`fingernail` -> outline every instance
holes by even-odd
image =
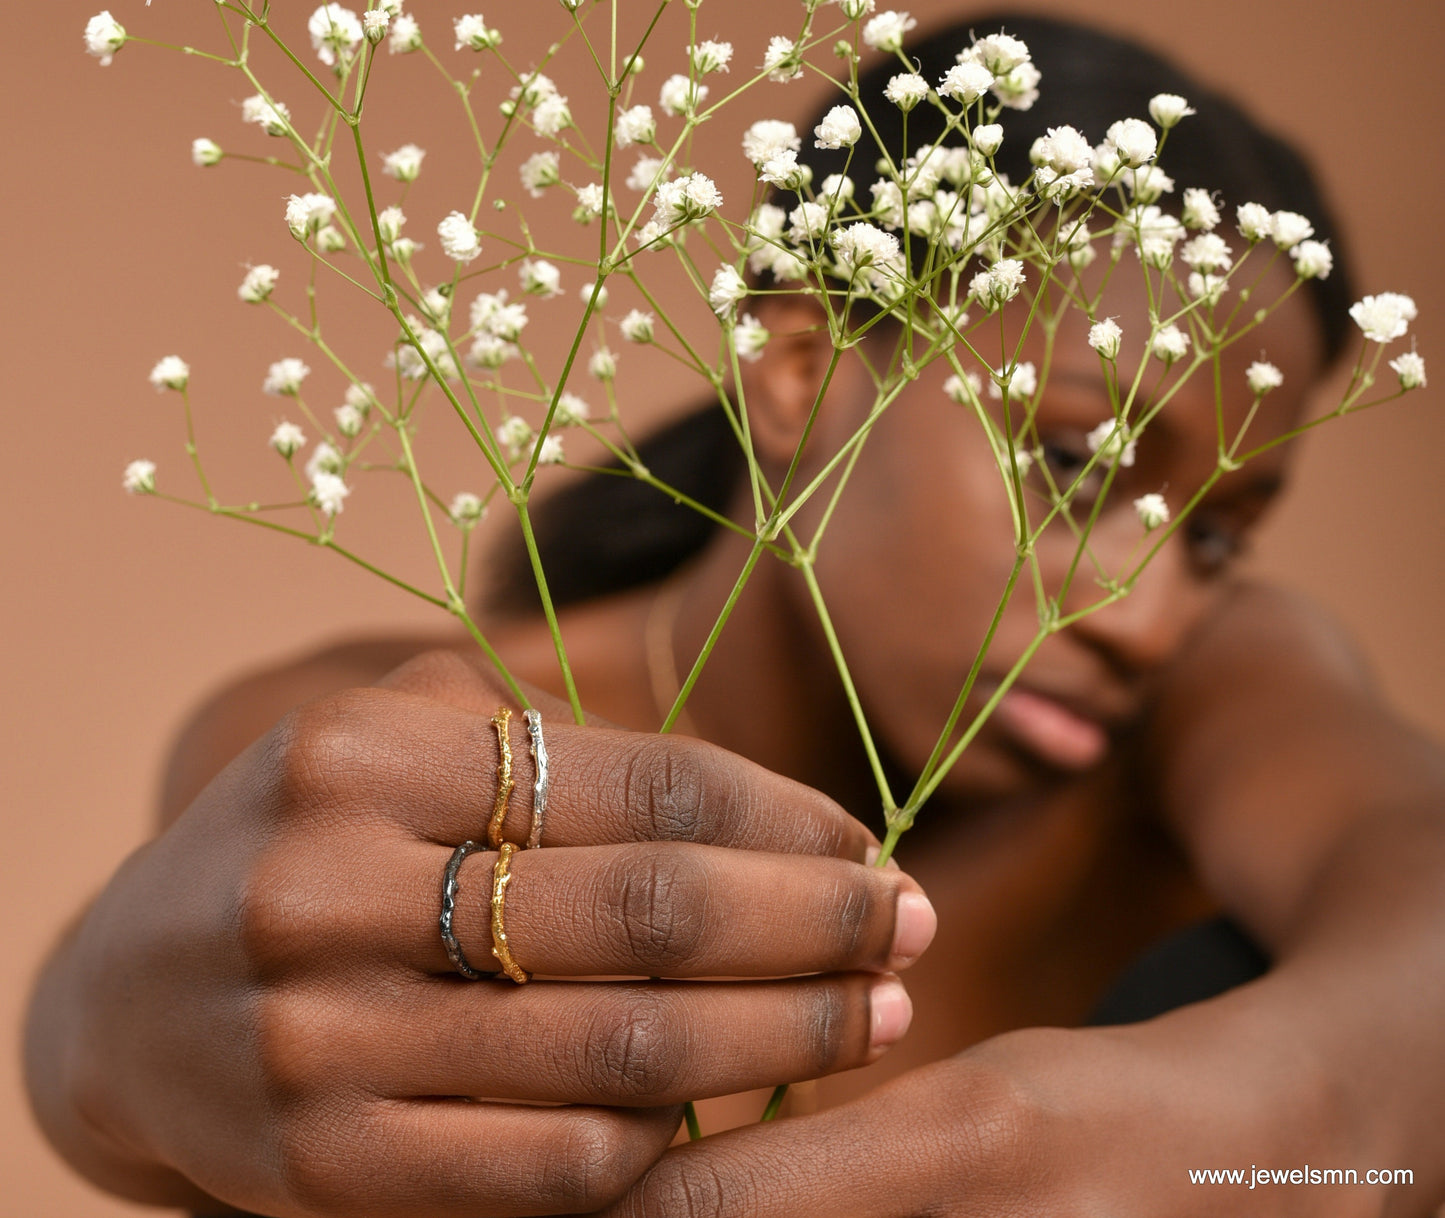
[[[895,932],[889,964],[890,968],[904,968],[922,955],[934,938],[938,924],[937,915],[928,899],[920,892],[906,891],[900,894],[897,904]]]
[[[882,851],[882,845],[870,845],[865,852],[865,866],[875,866]],[[891,856],[884,865],[884,869],[896,870],[900,869],[895,857]]]
[[[879,1051],[889,1048],[902,1037],[910,1025],[912,1016],[912,1003],[903,985],[896,977],[880,979],[872,988],[870,998],[871,1025],[870,1030],[870,1046],[873,1051]]]

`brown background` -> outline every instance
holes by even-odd
[[[165,747],[191,707],[228,674],[345,633],[434,622],[431,611],[301,546],[176,508],[124,498],[117,484],[126,460],[149,454],[172,485],[187,485],[175,396],[158,397],[144,380],[153,360],[175,350],[191,360],[202,437],[229,499],[264,493],[276,465],[261,446],[281,407],[257,392],[267,362],[306,349],[233,297],[244,263],[290,256],[279,214],[290,183],[259,167],[230,164],[203,173],[189,165],[189,140],[202,133],[239,149],[276,150],[237,120],[243,84],[217,67],[130,45],[107,70],[82,54],[80,32],[93,4],[51,0],[12,22],[0,48],[8,121],[3,259],[8,350],[2,596],[8,670],[0,758],[7,817],[0,859],[0,1021],[8,1045],[0,1057],[0,1210],[37,1217],[131,1213],[70,1177],[30,1128],[14,1048],[29,978],[64,921],[146,835]],[[1083,15],[1165,47],[1207,80],[1235,91],[1311,153],[1346,220],[1364,291],[1406,290],[1420,303],[1419,345],[1445,378],[1445,298],[1438,220],[1445,156],[1439,136],[1441,9],[1422,0],[1322,0],[1224,0],[1185,6],[1138,0],[1035,4],[1034,9]],[[1437,487],[1445,424],[1435,389],[1327,431],[1307,445],[1294,494],[1268,526],[1256,556],[1259,569],[1313,593],[1351,624],[1402,714],[1445,736],[1438,612],[1445,539]],[[433,152],[409,209],[418,239],[466,195],[446,166],[451,104],[417,59],[382,59],[373,152],[414,138]],[[742,64],[758,62],[768,34],[793,32],[793,6],[773,0],[706,0],[700,32],[735,39]],[[173,0],[112,0],[112,11],[130,30],[217,46],[212,6]],[[718,148],[698,161],[733,162],[741,125],[764,112],[799,118],[819,96],[814,82],[767,88],[708,133]],[[355,499],[346,519],[374,552],[414,570],[412,519]],[[555,0],[490,0],[484,11],[520,65],[538,52],[536,27],[554,19]],[[449,7],[421,0],[412,7],[450,62]],[[677,395],[661,378],[629,399],[633,419],[651,417]],[[960,8],[937,0],[912,0],[925,23]],[[654,49],[647,100],[676,59]],[[448,493],[468,484],[466,469],[443,464],[439,482]],[[313,5],[275,5],[294,30]]]

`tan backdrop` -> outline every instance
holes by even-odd
[[[179,351],[193,366],[202,438],[233,499],[275,472],[261,445],[281,407],[257,392],[268,362],[306,349],[233,297],[243,264],[288,254],[279,212],[290,182],[259,167],[230,164],[202,172],[189,164],[190,139],[203,134],[239,148],[275,150],[238,121],[244,85],[215,66],[131,45],[105,70],[80,50],[91,0],[57,0],[28,7],[0,43],[8,119],[4,239],[10,466],[4,478],[3,616],[9,656],[1,751],[8,810],[0,868],[0,1020],[12,1045],[0,1058],[0,1209],[34,1218],[131,1213],[72,1178],[31,1130],[14,1050],[30,977],[64,921],[147,834],[164,749],[196,700],[234,672],[345,633],[433,622],[431,611],[297,544],[120,493],[119,472],[129,458],[152,455],[172,483],[186,483],[175,395],[157,397],[144,378],[157,357]],[[1035,8],[1089,17],[1163,47],[1210,81],[1235,91],[1312,154],[1344,215],[1365,291],[1406,290],[1420,303],[1419,344],[1445,378],[1445,295],[1437,221],[1445,157],[1436,123],[1445,106],[1438,61],[1442,10],[1421,0],[1376,0],[1363,18],[1356,0],[1220,0],[1169,6],[1150,0],[1058,0]],[[1402,714],[1445,736],[1438,615],[1445,536],[1437,485],[1445,428],[1438,392],[1430,390],[1311,440],[1293,494],[1257,547],[1259,569],[1311,592],[1351,624]],[[448,102],[418,61],[381,60],[373,152],[413,138],[433,151],[413,202],[419,240],[463,196]],[[775,0],[706,0],[700,15],[703,35],[735,39],[742,63],[759,62],[768,34],[790,32],[793,5]],[[211,5],[110,0],[115,16],[134,31],[217,46]],[[516,63],[528,63],[556,6],[545,0],[490,0],[485,10]],[[743,122],[764,112],[800,116],[818,97],[813,82],[768,88],[712,131],[717,162],[732,161]],[[368,530],[373,551],[413,568],[411,520],[359,504],[347,515]],[[412,7],[447,58],[449,6],[419,0]],[[634,418],[656,416],[676,395],[662,378],[628,403]],[[913,13],[927,23],[960,8],[943,0],[912,0]],[[313,5],[280,3],[275,10],[295,30]],[[459,490],[467,472],[455,466],[441,484]]]

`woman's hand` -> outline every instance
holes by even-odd
[[[906,875],[862,866],[872,837],[825,797],[701,742],[572,725],[552,702],[542,704],[552,783],[541,849],[517,853],[506,892],[505,929],[515,960],[545,981],[465,980],[452,969],[437,930],[442,879],[455,845],[484,840],[497,782],[496,682],[458,655],[439,652],[406,665],[382,684],[304,705],[228,766],[168,832],[127,861],[47,975],[32,1015],[30,1065],[37,1107],[60,1148],[96,1181],[140,1199],[190,1205],[202,1194],[266,1214],[434,1217],[588,1213],[615,1201],[673,1139],[683,1101],[848,1069],[872,1061],[905,1030],[909,1005],[895,976],[932,937],[933,913]],[[455,933],[474,968],[494,970],[489,913],[494,855],[480,850],[462,864]],[[511,734],[516,780],[504,837],[524,842],[531,818],[532,765],[519,715]],[[603,975],[664,980],[582,981]]]
[[[1244,1213],[1275,1218],[1434,1212],[1425,1191],[1298,1184],[1249,1184],[1250,1169],[1355,1168],[1398,1166],[1358,1152],[1359,1113],[1350,1113],[1286,1028],[1267,1029],[1266,1007],[1247,992],[1127,1028],[1029,1029],[998,1036],[948,1060],[911,1072],[855,1102],[815,1115],[736,1130],[671,1150],[605,1218],[1017,1218],[1022,1215],[1056,1218],[1195,1218]],[[1190,1182],[1190,1170],[1245,1169],[1244,1184]]]

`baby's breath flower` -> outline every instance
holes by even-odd
[[[539,134],[549,137],[555,136],[573,122],[567,99],[558,93],[547,97],[535,106],[532,112],[532,125]]]
[[[846,175],[834,173],[827,176],[823,181],[818,191],[818,198],[827,203],[831,211],[836,211],[841,202],[853,199],[855,194],[855,185],[852,179]]]
[[[1208,191],[1197,187],[1186,189],[1183,193],[1181,219],[1187,228],[1208,232],[1213,230],[1219,224],[1221,217],[1219,209]]]
[[[800,76],[803,70],[796,43],[791,39],[781,36],[773,36],[770,40],[764,56],[762,67],[768,74],[770,80],[779,83],[785,83]]]
[[[354,12],[337,3],[327,3],[316,9],[308,20],[308,29],[314,49],[320,61],[328,66],[336,65],[339,61],[343,66],[351,60],[365,35],[361,21]]]
[[[1184,238],[1186,230],[1178,220],[1154,205],[1131,208],[1125,215],[1115,238],[1116,242],[1133,240],[1138,256],[1148,265],[1162,269],[1172,261],[1175,245]]]
[[[323,440],[317,444],[304,468],[307,478],[314,481],[318,474],[338,474],[342,472],[345,462],[343,454],[328,441]]]
[[[542,259],[526,259],[519,265],[519,278],[521,289],[524,293],[550,299],[560,293],[560,271],[553,263]]]
[[[503,420],[496,432],[497,439],[502,445],[509,462],[516,462],[534,439],[535,433],[528,422],[520,416],[514,415]]]
[[[290,116],[288,107],[284,103],[268,101],[263,95],[257,94],[245,99],[242,104],[242,121],[260,126],[266,134],[276,137],[286,136],[290,129]]]
[[[801,149],[801,139],[793,123],[779,120],[761,120],[752,124],[744,134],[742,142],[743,153],[758,168],[784,151]]]
[[[302,195],[290,195],[287,201],[285,217],[289,229],[296,238],[303,241],[311,234],[330,223],[336,209],[336,202],[329,196],[321,193],[309,192]]]
[[[1151,164],[1132,169],[1125,169],[1122,174],[1123,179],[1136,203],[1154,203],[1164,194],[1173,192],[1175,187],[1174,180],[1156,165]]]
[[[1107,138],[1117,152],[1121,163],[1126,167],[1133,168],[1150,161],[1157,153],[1157,136],[1153,128],[1143,120],[1131,118],[1112,123],[1107,131]]]
[[[606,348],[601,348],[594,352],[589,361],[588,368],[589,374],[597,380],[608,381],[615,379],[617,368],[616,356]]]
[[[1283,382],[1283,374],[1277,366],[1265,361],[1254,361],[1246,371],[1246,380],[1249,388],[1256,397],[1260,397],[1274,389],[1280,387]]]
[[[692,173],[659,186],[654,196],[655,220],[668,227],[702,219],[723,205],[723,197],[711,178],[701,173]]]
[[[249,267],[238,289],[238,296],[244,303],[261,303],[267,300],[274,290],[280,274],[279,269],[267,264],[262,264]]]
[[[863,29],[863,40],[869,46],[886,53],[894,53],[901,50],[906,33],[916,27],[917,23],[907,12],[889,11],[879,14],[868,21]]]
[[[930,90],[929,84],[923,76],[913,73],[900,73],[891,78],[883,91],[886,99],[905,112],[909,112],[928,97]]]
[[[708,93],[708,87],[692,80],[685,74],[674,74],[665,81],[660,90],[659,103],[663,111],[669,116],[688,115],[705,100]]]
[[[472,329],[484,331],[498,338],[514,343],[529,321],[524,303],[508,303],[508,293],[503,290],[495,293],[480,293],[470,307],[470,324]]]
[[[875,7],[875,0],[838,0],[840,8],[847,19],[851,21],[856,21],[868,14],[873,12]]]
[[[319,472],[311,478],[310,501],[329,518],[333,518],[343,510],[345,500],[352,491],[340,476],[332,473]]]
[[[809,245],[820,241],[825,235],[830,219],[830,212],[823,204],[812,201],[804,201],[786,215],[789,226],[787,233],[788,239],[800,245]]]
[[[1122,331],[1119,325],[1111,318],[1107,318],[1092,325],[1089,332],[1088,341],[1089,345],[1104,358],[1111,361],[1117,358],[1121,345]]]
[[[993,73],[1000,76],[1031,60],[1031,53],[1026,43],[1018,38],[1001,32],[976,39],[972,46],[957,56],[960,63],[970,59],[980,63]]]
[[[382,210],[377,217],[379,235],[383,243],[390,245],[398,241],[401,229],[407,220],[400,207],[392,206]]]
[[[343,436],[349,438],[355,438],[360,432],[364,424],[364,417],[358,409],[350,405],[344,404],[334,409],[334,416],[339,433]]]
[[[127,464],[123,474],[122,487],[129,494],[149,494],[155,492],[155,478],[156,464],[148,460],[136,460]]]
[[[848,272],[871,266],[889,266],[901,257],[898,238],[865,221],[859,221],[834,231],[830,239],[841,268]]]
[[[453,211],[439,223],[437,231],[444,253],[450,258],[460,263],[470,263],[481,253],[481,243],[478,233],[466,215],[458,211]]]
[[[423,159],[426,151],[415,144],[408,143],[383,157],[383,173],[399,181],[408,183],[414,181],[418,177]]]
[[[109,10],[104,10],[89,19],[84,30],[84,39],[87,53],[98,58],[101,66],[108,66],[112,61],[114,54],[123,46],[127,39],[126,31],[112,16]]]
[[[856,112],[850,105],[839,105],[830,109],[822,121],[814,130],[816,148],[836,149],[853,146],[862,135],[862,125]]]
[[[1427,383],[1424,358],[1413,350],[1402,354],[1388,363],[1390,368],[1396,372],[1402,389],[1407,391],[1425,387]]]
[[[983,274],[983,293],[974,293],[982,303],[1002,304],[1017,296],[1026,279],[1024,263],[1018,259],[999,259]]]
[[[714,275],[709,290],[709,302],[714,312],[721,317],[730,314],[738,303],[748,295],[747,285],[735,268],[731,266],[721,266]]]
[[[807,166],[799,163],[797,152],[790,149],[778,153],[763,163],[759,170],[758,180],[790,190],[800,189],[807,182],[810,171]]]
[[[437,325],[445,325],[450,316],[452,302],[449,290],[442,287],[435,287],[423,293],[419,302],[422,312],[428,320]]]
[[[297,424],[287,421],[282,421],[275,428],[268,442],[270,447],[288,461],[305,446],[306,437],[303,431]]]
[[[287,357],[270,365],[263,383],[263,393],[274,396],[295,396],[299,394],[301,385],[310,372],[309,367],[299,358]]]
[[[1023,361],[1016,364],[1011,371],[995,370],[989,382],[988,391],[991,398],[999,401],[1007,394],[1011,399],[1030,398],[1037,392],[1038,385],[1037,370],[1035,364],[1029,361]]]
[[[1350,307],[1349,314],[1361,330],[1367,340],[1384,344],[1407,333],[1408,323],[1416,319],[1417,311],[1413,298],[1403,294],[1388,292],[1366,297]]]
[[[485,516],[485,505],[480,496],[470,492],[459,492],[453,499],[448,509],[448,514],[453,523],[464,529],[471,529]]]
[[[461,373],[451,352],[446,335],[424,325],[419,318],[410,318],[410,323],[416,334],[415,344],[402,337],[393,360],[402,378],[409,380],[421,380],[429,376],[428,359],[445,380],[456,379]]]
[[[760,357],[770,337],[770,333],[756,318],[749,314],[744,314],[735,325],[733,332],[734,345],[739,358],[754,362]]]
[[[1083,135],[1073,126],[1050,127],[1046,135],[1036,139],[1030,151],[1030,158],[1033,164],[1048,167],[1058,174],[1067,175],[1092,164],[1093,149]]]
[[[1236,218],[1238,230],[1246,240],[1255,243],[1271,235],[1271,212],[1261,204],[1249,202],[1236,207]]]
[[[1190,272],[1187,283],[1187,288],[1191,298],[1203,301],[1209,308],[1219,304],[1228,285],[1228,279],[1224,276],[1196,272]]]
[[[1038,97],[1041,74],[1038,68],[1030,62],[1024,62],[996,78],[991,89],[1002,105],[1022,111],[1030,109]]]
[[[468,352],[467,358],[476,366],[486,369],[497,369],[509,360],[519,357],[519,349],[515,344],[488,333],[483,332],[475,337]]]
[[[343,250],[346,246],[346,240],[342,232],[333,225],[326,225],[317,232],[316,237],[317,248],[321,251],[327,253],[334,253]]]
[[[604,203],[603,189],[600,183],[591,183],[576,189],[577,206],[573,213],[574,219],[584,223],[596,218],[602,214]]]
[[[1296,275],[1303,279],[1317,278],[1326,279],[1333,269],[1333,256],[1328,246],[1322,242],[1309,240],[1301,242],[1290,251]]]
[[[596,308],[606,307],[609,297],[609,291],[602,279],[598,278],[591,283],[583,285],[578,292],[579,299],[586,305],[592,303],[595,294]]]
[[[364,417],[368,416],[375,401],[374,391],[370,384],[360,383],[353,383],[348,385],[343,395],[345,403],[357,409]]]
[[[1185,117],[1196,113],[1183,96],[1170,93],[1159,93],[1151,99],[1148,106],[1150,116],[1161,129],[1168,130],[1174,127]]]
[[[362,25],[364,34],[371,45],[377,45],[385,38],[392,14],[384,7],[365,10],[362,15]]]
[[[1301,243],[1312,236],[1314,232],[1313,224],[1304,216],[1298,213],[1287,211],[1275,211],[1270,218],[1270,235],[1280,249],[1289,249]]]
[[[182,391],[186,389],[189,377],[189,366],[180,356],[170,355],[163,358],[156,363],[149,375],[149,379],[159,392],[167,389]]]
[[[1003,129],[1001,124],[982,124],[974,128],[971,134],[972,145],[979,153],[986,157],[992,156],[997,152],[1003,141]]]
[[[1150,492],[1132,501],[1140,522],[1147,531],[1151,531],[1169,522],[1171,517],[1167,503],[1161,493]]]
[[[623,336],[627,341],[640,344],[652,343],[654,335],[654,314],[637,309],[631,309],[620,322],[620,329]]]
[[[375,0],[374,10],[385,13],[391,20],[401,16],[403,5],[403,0]]]
[[[532,197],[540,197],[547,187],[557,184],[560,180],[560,160],[557,152],[549,150],[536,153],[528,157],[522,164],[519,171],[521,182]]]
[[[494,48],[502,41],[498,31],[487,26],[481,13],[457,17],[454,22],[455,50],[469,49],[479,52]]]
[[[1127,438],[1127,428],[1121,423],[1111,419],[1101,423],[1086,435],[1085,440],[1090,451],[1099,454],[1101,460],[1110,465],[1129,467],[1135,463],[1137,441]]]
[[[963,105],[970,105],[993,86],[996,75],[979,62],[969,60],[950,67],[940,82],[939,93]]]
[[[590,407],[586,400],[572,392],[563,392],[559,397],[553,417],[554,425],[559,427],[576,426],[588,420],[591,414]],[[612,357],[605,349],[594,354],[594,362],[598,356]],[[604,380],[610,379],[615,372],[615,361],[610,375],[597,377]]]
[[[656,135],[656,123],[651,107],[647,105],[636,105],[622,111],[618,116],[615,124],[614,135],[615,146],[620,149],[636,144],[652,144]]]
[[[565,460],[563,437],[553,434],[548,434],[542,441],[537,454],[537,463],[543,465],[562,464]]]
[[[642,191],[650,189],[667,163],[661,158],[642,155],[635,163],[626,180],[626,185],[635,190]]]
[[[689,54],[694,73],[698,76],[720,71],[726,72],[733,52],[732,43],[724,41],[704,40],[689,47]]]
[[[1168,365],[1184,357],[1190,344],[1190,337],[1176,325],[1170,324],[1159,329],[1151,343],[1151,354]]]
[[[409,237],[399,237],[391,243],[391,251],[395,258],[404,266],[410,263],[416,251],[422,248],[416,241]]]
[[[193,140],[191,156],[194,164],[201,167],[208,167],[219,163],[224,157],[224,151],[219,144],[208,138],[203,137]]]
[[[407,54],[421,49],[424,41],[416,18],[406,14],[393,14],[388,39],[388,51],[392,54]]]
[[[1191,239],[1180,248],[1179,257],[1194,270],[1205,274],[1220,273],[1228,270],[1232,263],[1232,252],[1230,246],[1216,233],[1205,233]]]
[[[982,378],[970,369],[961,375],[955,374],[949,376],[944,382],[942,388],[945,395],[952,401],[960,405],[969,405],[980,397],[983,391]]]

